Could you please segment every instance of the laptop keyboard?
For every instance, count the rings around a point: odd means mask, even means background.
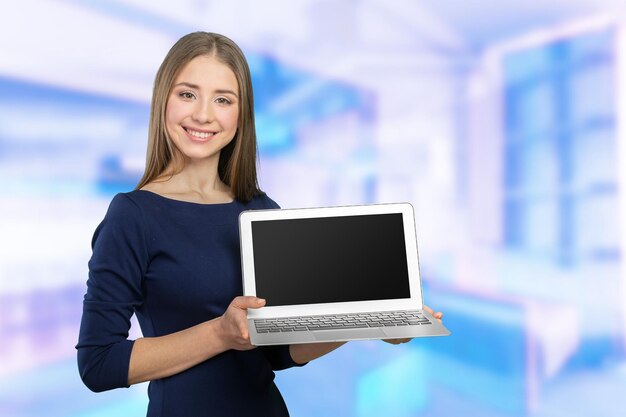
[[[395,312],[359,313],[351,314],[291,317],[271,319],[255,319],[254,322],[257,333],[268,333],[301,331],[345,329],[358,328],[403,326],[414,325],[429,325],[432,323],[419,311],[400,311]]]

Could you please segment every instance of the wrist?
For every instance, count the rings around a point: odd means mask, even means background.
[[[227,340],[226,333],[223,327],[223,317],[218,317],[214,319],[207,322],[210,330],[210,336],[212,344],[216,350],[216,354],[224,352],[232,348],[227,344]]]

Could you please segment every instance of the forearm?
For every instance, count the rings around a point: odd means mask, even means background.
[[[160,337],[146,338],[141,338],[135,341],[131,354],[128,376],[128,385],[166,377],[177,374],[227,350],[219,331],[219,327],[215,319],[175,333]]]
[[[302,364],[311,361],[331,352],[347,342],[329,342],[327,343],[319,343],[297,344],[290,345],[290,354],[295,363]]]

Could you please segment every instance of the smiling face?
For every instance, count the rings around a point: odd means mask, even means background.
[[[165,116],[165,125],[169,137],[186,162],[195,162],[205,160],[214,162],[216,167],[221,150],[232,141],[237,131],[239,109],[238,84],[234,72],[227,66],[211,56],[202,55],[193,59],[184,66],[175,79],[167,101]]]

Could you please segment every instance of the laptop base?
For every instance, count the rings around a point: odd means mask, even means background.
[[[420,312],[430,320],[429,324],[363,328],[323,330],[289,331],[262,333],[258,333],[255,328],[254,319],[248,319],[248,328],[250,332],[251,343],[256,346],[269,345],[278,345],[308,343],[315,343],[334,342],[356,340],[364,340],[387,339],[444,336],[450,335],[450,331],[445,328],[441,323],[425,311]]]

